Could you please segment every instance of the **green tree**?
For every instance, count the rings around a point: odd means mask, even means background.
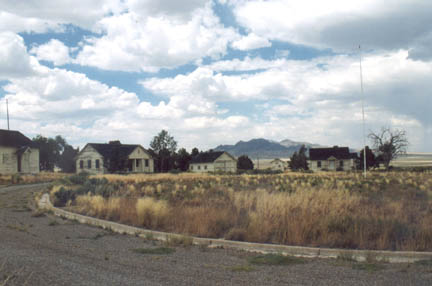
[[[376,159],[374,154],[370,148],[368,147],[370,146],[366,146],[366,168],[369,169],[376,166]],[[362,170],[364,169],[364,150],[363,148],[360,152],[360,158],[358,164],[359,162],[359,169]]]
[[[49,138],[39,135],[32,139],[36,146],[39,150],[40,164],[40,169],[46,171],[53,171],[55,165],[59,166],[62,170],[67,172],[74,170],[75,167],[70,166],[72,165],[75,166],[74,159],[78,151],[72,148],[72,146],[68,145],[65,139],[59,135],[54,138]]]
[[[75,158],[79,152],[79,148],[75,149],[70,145],[66,144],[59,158],[58,165],[61,168],[62,172],[70,173],[74,173],[76,170]]]
[[[198,149],[198,147],[197,149],[196,147],[192,149],[191,156],[193,157],[199,154],[200,153]]]
[[[174,157],[177,147],[177,143],[174,139],[174,137],[169,134],[166,130],[162,130],[158,135],[154,137],[150,144],[150,146],[156,155],[156,160],[155,164],[158,171],[162,172],[166,172],[170,170],[174,167]]]
[[[395,159],[400,155],[405,153],[409,143],[404,130],[392,130],[389,128],[382,128],[379,133],[375,133],[371,132],[369,136],[373,143],[374,148],[385,167],[388,171],[391,160]]]
[[[246,155],[241,155],[237,160],[237,169],[242,170],[253,170],[254,166],[254,165],[251,159]]]
[[[185,148],[180,148],[176,156],[176,165],[175,163],[176,168],[182,171],[187,171],[189,168],[189,163],[192,158],[192,157],[187,151]]]
[[[293,152],[295,153],[291,156],[289,164],[290,169],[294,171],[303,170],[308,170],[308,167],[306,153],[306,149],[305,145],[302,145],[299,150],[298,152]]]

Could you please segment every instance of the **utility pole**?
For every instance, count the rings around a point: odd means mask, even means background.
[[[366,148],[365,129],[365,121],[364,102],[365,102],[363,85],[362,66],[362,60],[361,47],[359,44],[359,48],[360,68],[360,82],[361,86],[362,104],[362,111],[363,131],[363,136],[364,150],[363,148],[364,156],[364,160],[363,165],[364,163],[364,167],[363,174],[364,172],[364,177],[365,179],[367,174],[366,159]]]
[[[7,125],[9,131],[10,129],[9,122],[9,118],[8,103],[8,99],[6,99],[7,114]]]

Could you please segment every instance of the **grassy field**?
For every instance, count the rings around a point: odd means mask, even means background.
[[[371,173],[365,180],[360,173],[326,172],[321,174],[303,173],[288,173],[276,175],[211,175],[189,174],[171,175],[167,174],[145,175],[109,175],[92,177],[76,176],[58,181],[51,191],[52,198],[57,206],[66,206],[73,211],[101,218],[151,229],[204,237],[223,238],[244,241],[342,248],[432,251],[432,172],[383,172]]]

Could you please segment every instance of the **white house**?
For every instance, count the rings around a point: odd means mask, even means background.
[[[220,151],[216,152],[212,151],[210,152],[206,152],[200,153],[192,158],[190,162],[189,169],[190,171],[198,173],[213,172],[237,172],[237,161],[235,157],[226,152]]]
[[[35,146],[34,142],[18,131],[6,130],[0,129],[0,174],[30,173],[39,173],[39,149]]]
[[[76,172],[79,173],[84,171],[93,174],[101,174],[113,172],[147,173],[154,173],[154,160],[148,151],[146,150],[140,145],[121,144],[120,141],[112,141],[107,144],[89,143],[82,149],[76,157]]]
[[[329,170],[327,171],[345,170],[343,171],[355,170],[356,168],[357,153],[350,153],[348,147],[341,147],[335,146],[331,148],[310,148],[309,153],[308,166],[310,170],[314,171]]]

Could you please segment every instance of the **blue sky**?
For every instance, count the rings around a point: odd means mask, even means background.
[[[141,1],[135,0],[101,0],[83,1],[61,0],[55,2],[46,0],[10,1],[0,0],[0,128],[6,128],[5,99],[9,101],[11,127],[31,137],[40,134],[47,136],[63,135],[72,145],[81,146],[88,142],[103,142],[118,139],[125,143],[139,143],[148,148],[150,140],[162,129],[167,129],[183,147],[205,149],[255,138],[265,138],[278,141],[286,139],[329,145],[344,145],[359,149],[362,144],[362,126],[358,44],[362,45],[366,131],[378,131],[383,127],[406,130],[410,142],[409,151],[431,152],[432,134],[432,117],[429,112],[432,105],[432,23],[429,19],[432,7],[427,1],[389,0],[344,1],[236,0]]]

